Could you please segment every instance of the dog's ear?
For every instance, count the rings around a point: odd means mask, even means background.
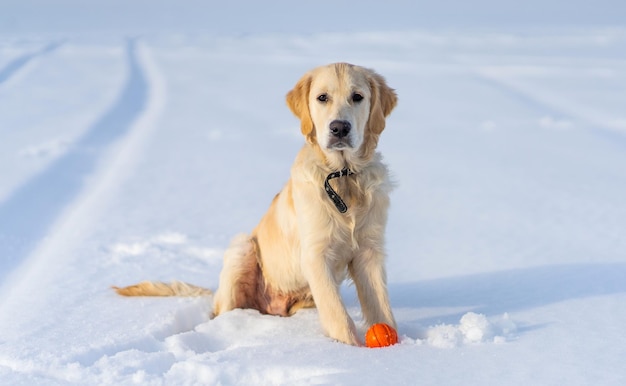
[[[387,85],[385,79],[381,76],[373,71],[369,71],[367,75],[369,81],[371,93],[370,108],[369,117],[365,134],[365,140],[361,150],[363,159],[370,159],[374,153],[378,142],[378,139],[385,127],[385,119],[391,112],[397,104],[397,96],[394,90]]]
[[[311,74],[306,74],[300,79],[292,90],[288,92],[286,98],[287,104],[292,112],[301,120],[301,133],[309,140],[313,138],[315,134],[314,132],[314,128],[310,113],[308,100],[312,78]]]
[[[375,134],[379,135],[385,129],[385,119],[391,112],[397,104],[397,96],[394,90],[388,86],[384,78],[380,75],[372,71],[369,78],[371,94],[370,114],[368,124],[370,130]]]

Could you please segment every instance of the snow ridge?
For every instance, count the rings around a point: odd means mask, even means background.
[[[517,328],[516,324],[512,321],[506,312],[497,322],[492,322],[483,314],[479,314],[472,312],[468,312],[462,316],[458,325],[441,324],[428,328],[426,332],[426,338],[422,340],[418,339],[414,340],[416,344],[421,344],[425,342],[431,346],[439,348],[452,348],[459,347],[465,344],[474,344],[491,342],[496,343],[503,343],[513,338]],[[402,342],[410,342],[411,338],[405,337]]]

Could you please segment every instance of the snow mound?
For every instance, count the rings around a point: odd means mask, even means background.
[[[441,324],[428,328],[425,334],[425,339],[416,341],[416,343],[421,344],[425,343],[433,347],[440,348],[453,348],[468,344],[489,343],[487,342],[499,343],[503,343],[510,339],[516,330],[516,325],[506,313],[498,320],[490,321],[485,315],[472,312],[468,312],[461,317],[458,325]]]

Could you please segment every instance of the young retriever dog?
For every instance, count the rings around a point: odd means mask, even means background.
[[[330,337],[351,345],[361,345],[355,326],[342,301],[339,289],[341,282],[349,275],[356,287],[366,327],[381,322],[396,327],[389,301],[386,285],[384,238],[391,185],[387,169],[376,149],[379,137],[385,126],[385,120],[397,103],[397,96],[381,76],[369,69],[345,63],[336,63],[316,68],[305,74],[287,95],[287,105],[301,121],[301,130],[306,140],[291,169],[291,177],[280,193],[276,195],[268,211],[251,234],[236,236],[225,254],[218,288],[214,296],[214,316],[236,308],[253,308],[265,314],[288,316],[305,307],[317,307],[322,326]],[[208,291],[178,281],[170,284],[145,282],[133,286],[115,289],[122,295],[136,296],[198,295]]]

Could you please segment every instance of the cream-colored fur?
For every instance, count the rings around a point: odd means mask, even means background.
[[[385,126],[385,119],[396,105],[397,97],[381,76],[368,69],[344,63],[337,63],[317,68],[304,75],[287,96],[287,105],[301,121],[301,130],[306,140],[291,169],[291,177],[251,234],[237,236],[225,254],[219,285],[214,297],[214,316],[235,308],[255,308],[264,313],[288,316],[303,307],[317,306],[322,325],[329,336],[344,343],[355,345],[361,344],[354,323],[345,309],[339,291],[340,284],[348,276],[354,280],[366,325],[383,322],[396,327],[389,301],[386,285],[384,238],[391,185],[387,169],[375,149],[380,135]],[[324,181],[329,174],[348,167],[354,174],[330,180],[331,185],[349,207],[345,213],[340,213],[324,190]],[[335,121],[347,122],[351,130],[339,137],[330,128]]]

